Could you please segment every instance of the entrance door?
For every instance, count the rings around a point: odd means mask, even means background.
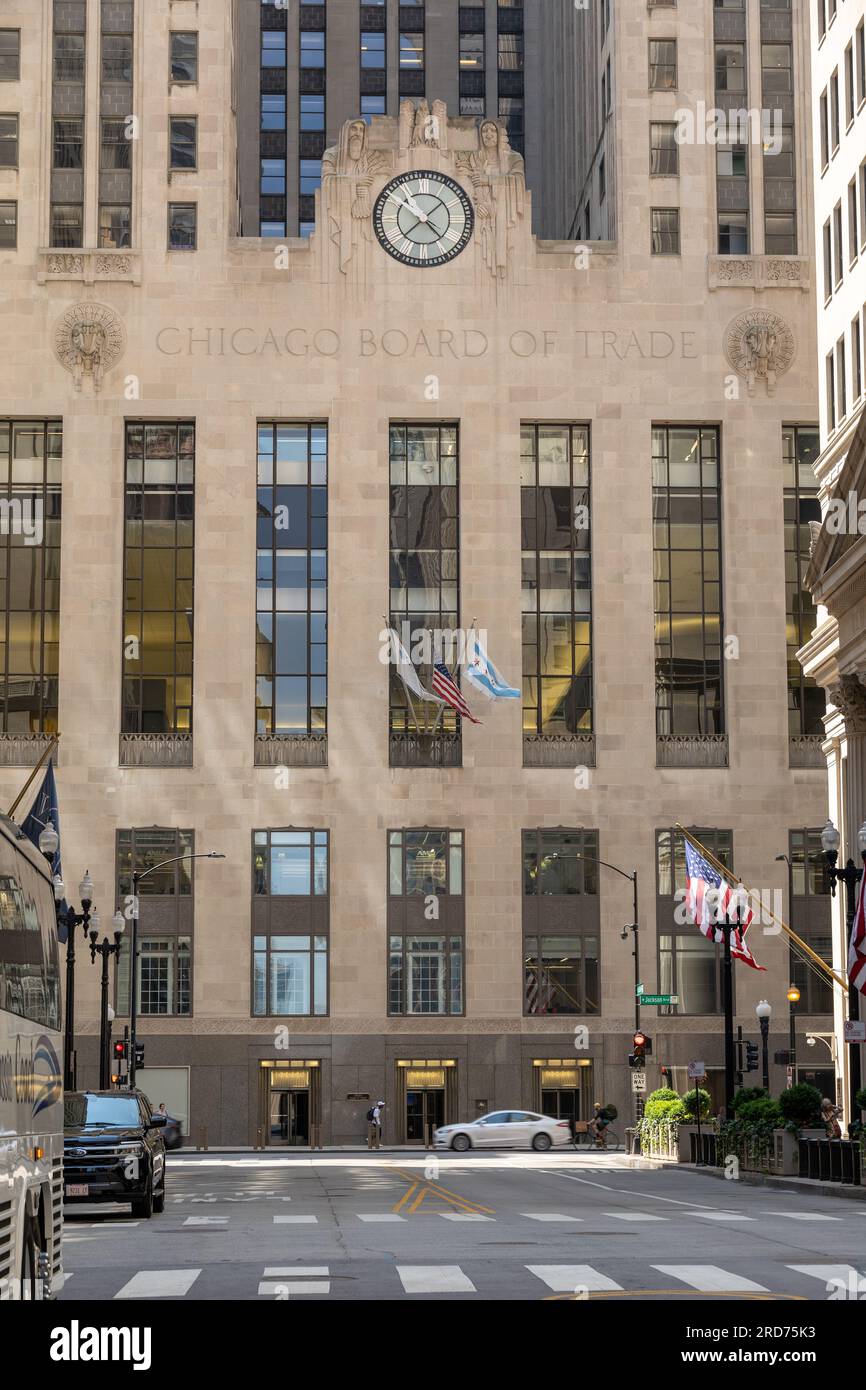
[[[549,1117],[568,1120],[570,1124],[580,1119],[580,1091],[573,1089],[543,1089],[541,1107],[543,1114]]]
[[[305,1090],[274,1090],[270,1092],[270,1144],[305,1145],[309,1142],[309,1092]]]
[[[444,1122],[445,1095],[444,1088],[419,1090],[406,1090],[406,1135],[408,1143],[425,1143],[428,1125],[432,1136],[432,1128],[441,1126]]]

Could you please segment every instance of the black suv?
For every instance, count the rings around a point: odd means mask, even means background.
[[[160,1130],[165,1126],[165,1116],[153,1114],[147,1098],[138,1090],[65,1092],[64,1101],[64,1191],[66,1203],[131,1202],[133,1216],[144,1219],[165,1209],[165,1144]]]

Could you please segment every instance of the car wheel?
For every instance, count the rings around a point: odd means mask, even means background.
[[[452,1149],[459,1152],[466,1152],[471,1146],[471,1142],[468,1135],[460,1133],[454,1136],[451,1145]]]
[[[532,1144],[533,1151],[546,1151],[550,1149],[552,1142],[550,1136],[544,1132],[540,1132],[533,1137]]]
[[[132,1200],[132,1216],[139,1219],[150,1219],[155,1209],[155,1203],[153,1187],[153,1180],[151,1175],[148,1180],[146,1191],[144,1197]]]
[[[156,1214],[161,1214],[164,1212],[166,1196],[165,1185],[165,1178],[163,1181],[160,1191],[154,1195],[153,1204],[153,1212]]]

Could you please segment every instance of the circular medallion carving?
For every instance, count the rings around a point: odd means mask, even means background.
[[[54,332],[54,352],[60,362],[74,377],[76,391],[81,391],[84,377],[91,379],[94,392],[99,393],[105,373],[113,367],[123,354],[126,344],[126,333],[120,317],[111,307],[95,302],[83,302],[70,307],[57,322]]]
[[[796,355],[796,343],[791,328],[781,315],[772,311],[755,309],[742,313],[729,323],[724,335],[724,349],[727,360],[735,371],[746,380],[749,394],[754,395],[758,379],[765,381],[768,396],[774,394],[778,378],[790,368]]]

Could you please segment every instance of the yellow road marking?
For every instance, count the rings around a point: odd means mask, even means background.
[[[494,1209],[473,1202],[443,1187],[436,1180],[431,1180],[421,1186],[416,1197],[415,1192],[419,1187],[419,1181],[410,1173],[394,1168],[393,1170],[411,1185],[392,1210],[397,1214],[413,1198],[412,1202],[406,1209],[410,1214],[418,1211],[427,1196],[438,1198],[447,1204],[458,1207],[468,1214],[493,1214]]]
[[[412,1195],[418,1186],[417,1181],[414,1181],[394,1207],[392,1212],[398,1213],[403,1205],[405,1204]]]

